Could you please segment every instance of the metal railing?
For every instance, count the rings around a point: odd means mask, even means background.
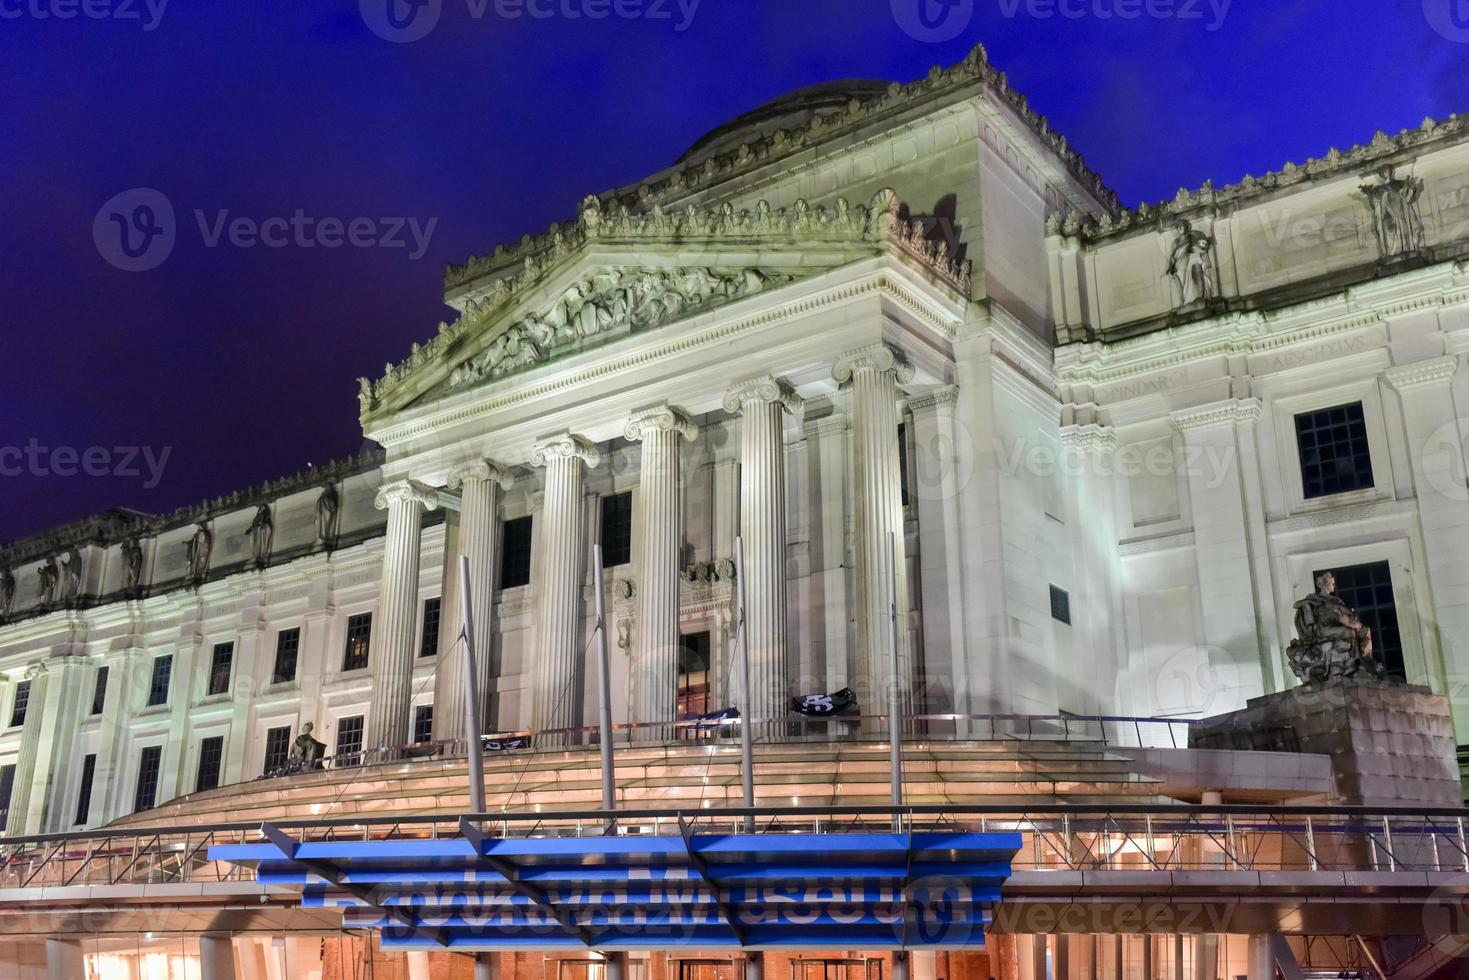
[[[776,807],[672,810],[569,811],[552,813],[462,815],[464,819],[491,837],[600,837],[610,832],[622,835],[739,834],[828,833],[892,833],[896,823],[902,833],[933,831],[1016,832],[1024,842],[1012,865],[1015,871],[1047,872],[1104,871],[1288,871],[1469,872],[1469,809],[1382,810],[1350,808],[1045,805],[1024,808],[949,806]],[[0,904],[7,890],[95,885],[147,885],[254,880],[253,871],[208,860],[209,846],[264,841],[259,823],[236,823],[0,838]],[[272,823],[297,841],[461,838],[461,815],[317,820],[285,820]]]

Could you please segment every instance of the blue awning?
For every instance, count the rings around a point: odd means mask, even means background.
[[[302,907],[342,909],[345,927],[381,930],[384,947],[464,950],[803,949],[863,948],[972,949],[984,946],[984,932],[1022,840],[1016,833],[793,833],[491,838],[466,821],[460,839],[296,842],[281,830],[266,825],[267,843],[210,847],[209,859],[254,867],[263,883],[302,886]]]

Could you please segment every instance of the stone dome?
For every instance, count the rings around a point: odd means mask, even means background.
[[[806,86],[780,96],[708,132],[679,157],[677,162],[681,164],[719,154],[779,130],[799,127],[818,117],[844,111],[852,100],[869,101],[882,97],[891,83],[872,79],[845,79]]]

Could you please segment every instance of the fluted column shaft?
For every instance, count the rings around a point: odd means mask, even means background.
[[[514,479],[506,468],[486,460],[475,460],[451,471],[448,486],[461,491],[458,553],[448,557],[457,569],[460,553],[468,557],[475,645],[481,727],[493,725],[491,708],[495,703],[492,666],[495,626],[493,618],[502,529],[498,517],[502,491],[509,491]],[[435,737],[441,739],[461,739],[465,737],[466,695],[465,651],[460,644],[443,644],[435,681],[434,718]],[[441,610],[456,609],[455,620],[441,622],[441,632],[457,637],[461,629],[462,612],[458,612],[458,595],[443,597]]]
[[[698,429],[686,415],[665,405],[635,414],[626,425],[627,439],[642,442],[639,491],[639,579],[637,635],[631,681],[632,720],[639,723],[672,722],[677,715],[680,561],[683,539],[680,467],[678,439],[694,440]]]
[[[565,434],[538,443],[532,453],[531,464],[546,469],[539,539],[533,573],[536,608],[536,657],[533,719],[535,730],[579,728],[583,719],[585,635],[582,626],[582,586],[584,574],[583,511],[585,467],[595,467],[600,460],[596,448],[581,437]]]
[[[372,629],[369,661],[373,679],[368,748],[396,748],[409,742],[412,670],[417,649],[415,632],[417,623],[421,527],[424,511],[437,506],[437,494],[421,485],[407,480],[385,485],[377,496],[376,507],[388,511],[378,610]]]
[[[767,376],[738,385],[725,396],[726,411],[743,413],[741,440],[740,530],[744,548],[744,573],[745,637],[750,659],[750,693],[743,692],[738,663],[729,672],[740,710],[752,721],[784,718],[788,693],[786,591],[786,496],[785,453],[782,412],[797,410],[800,401],[785,384]]]
[[[852,678],[865,715],[886,714],[893,697],[897,697],[900,712],[905,706],[911,681],[907,654],[905,549],[898,434],[897,381],[911,379],[912,369],[884,344],[845,353],[838,361],[833,372],[836,381],[851,384],[854,480],[856,584],[855,596],[856,642]],[[893,542],[898,616],[899,692],[890,691],[889,639],[892,593],[886,572],[889,535]]]

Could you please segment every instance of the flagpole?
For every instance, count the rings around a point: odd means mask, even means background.
[[[601,545],[594,546],[596,628],[598,636],[598,665],[600,688],[600,744],[603,810],[611,812],[616,809],[615,773],[613,755],[612,708],[609,656],[603,583],[603,558]],[[610,830],[614,822],[609,818],[607,826]]]
[[[900,666],[899,661],[899,627],[897,601],[897,585],[895,563],[895,533],[889,532],[887,538],[886,568],[890,610],[889,652],[890,666],[889,702],[891,790],[892,804],[895,808],[902,806],[902,756],[900,715],[902,707]],[[901,828],[901,816],[895,812],[893,820],[895,831]]]
[[[745,623],[745,581],[742,537],[737,535],[735,541],[736,587],[736,635],[739,651],[743,696],[740,719],[743,799],[745,808],[753,809],[755,805],[755,795],[753,769],[752,702],[750,661]],[[748,821],[752,830],[754,818],[752,814]]]
[[[460,554],[460,571],[462,636],[465,652],[466,741],[468,754],[470,807],[472,812],[478,814],[486,812],[483,759],[482,730],[474,625],[471,599],[470,564],[468,556]]]

